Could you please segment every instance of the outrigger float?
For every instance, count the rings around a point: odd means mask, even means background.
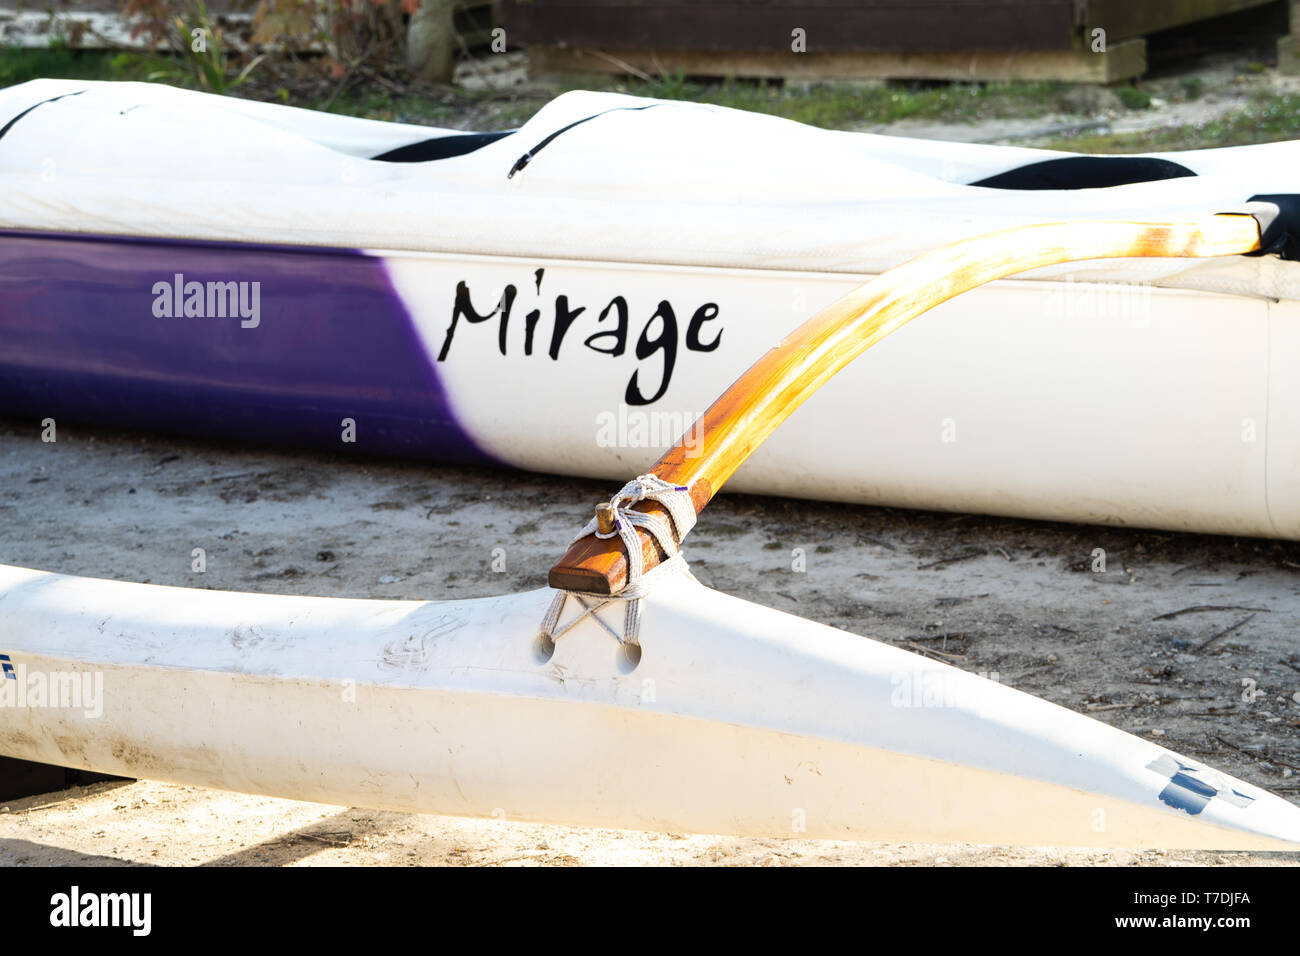
[[[678,547],[709,499],[772,431],[835,373],[905,322],[965,289],[1047,263],[1118,256],[1213,257],[1264,251],[1287,239],[1276,204],[1189,222],[1050,224],[992,234],[926,254],[866,284],[813,317],[743,374],[704,414],[702,445],[690,455],[682,442],[600,508],[550,573],[550,588],[479,600],[414,602],[270,596],[158,587],[0,567],[0,646],[15,682],[20,674],[103,675],[101,712],[50,706],[0,707],[0,754],[117,774],[314,801],[388,809],[627,828],[838,839],[1237,849],[1294,849],[1300,845],[1300,808],[1259,788],[1061,707],[917,655],[710,590],[692,579]]]

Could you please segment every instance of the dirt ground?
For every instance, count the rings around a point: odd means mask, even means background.
[[[1300,650],[1294,638],[1300,610],[1300,544],[1093,527],[725,495],[708,508],[686,549],[697,577],[715,588],[952,662],[1166,745],[1294,800],[1300,786]],[[0,561],[23,566],[125,580],[196,586],[190,550],[207,549],[206,587],[280,593],[402,598],[471,597],[535,587],[596,500],[614,490],[605,483],[425,464],[351,459],[291,450],[256,449],[92,430],[60,423],[57,444],[42,443],[36,423],[0,420]],[[97,784],[86,789],[13,801],[0,808],[0,864],[532,865],[641,864],[1057,864],[1296,863],[1300,855],[1145,852],[835,843],[656,834],[369,812],[145,782]],[[507,548],[507,572],[490,571],[492,548]],[[792,571],[791,551],[800,546],[808,556],[805,573]],[[1091,570],[1096,547],[1108,554],[1105,574]]]

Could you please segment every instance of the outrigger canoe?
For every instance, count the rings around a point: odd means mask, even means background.
[[[763,440],[845,365],[919,314],[962,291],[1030,266],[1089,256],[1225,256],[1271,249],[1278,235],[1276,205],[1192,222],[1049,224],[967,240],[888,272],[820,312],[761,358],[705,412],[698,448],[685,438],[600,508],[550,573],[550,589],[470,601],[401,602],[236,594],[86,579],[0,566],[0,753],[133,776],[349,805],[590,825],[771,836],[1105,846],[1294,849],[1300,845],[1300,807],[1159,746],[986,679],[856,636],[715,592],[693,581],[678,548],[704,506]]]
[[[1239,208],[1254,197],[1297,192],[1300,142],[1117,158],[829,131],[719,107],[583,92],[561,95],[512,133],[471,133],[343,117],[147,84],[40,80],[0,90],[0,413],[40,426],[47,419],[433,459],[490,462],[550,473],[621,479],[671,443],[708,406],[718,382],[734,379],[796,322],[874,276],[938,244],[1035,222],[1134,217],[1172,220]],[[1300,535],[1300,317],[1300,264],[1280,256],[1220,260],[1126,258],[1053,264],[1000,280],[938,307],[928,320],[881,344],[877,362],[839,375],[748,463],[729,488],[776,495],[1298,539]]]

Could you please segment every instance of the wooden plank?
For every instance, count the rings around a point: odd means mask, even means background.
[[[1245,253],[1259,249],[1259,224],[1251,215],[1229,213],[1186,222],[1152,223],[1113,221],[1049,223],[1020,227],[966,239],[920,256],[869,281],[822,310],[768,351],[707,409],[697,425],[658,461],[651,472],[666,482],[689,488],[697,513],[776,428],[825,383],[872,346],[929,309],[972,288],[1031,269],[1064,262],[1116,257],[1212,257]],[[551,587],[617,595],[627,583],[627,558],[620,538],[600,539],[592,535],[577,540],[549,573]],[[655,567],[664,557],[651,535],[637,528],[645,570]],[[658,502],[642,502],[637,509],[649,513],[667,513]]]
[[[724,0],[712,2],[650,4],[620,0],[498,0],[495,14],[513,44],[615,50],[656,48],[713,51],[790,51],[794,29],[803,29],[809,51],[905,51],[922,45],[930,51],[987,50],[1069,50],[1076,34],[1072,0],[991,0],[985,4],[959,0],[878,0],[874,2],[832,2],[780,4]]]
[[[529,51],[531,69],[537,76],[582,73],[673,75],[679,72],[688,76],[713,77],[776,78],[794,81],[893,79],[917,79],[963,81],[1021,81],[1050,80],[1110,84],[1141,76],[1146,70],[1146,40],[1139,38],[1108,44],[1108,52],[1095,54],[1085,50],[1005,52],[971,51],[931,53],[810,52],[806,54],[643,49],[633,50],[571,49],[532,46]]]
[[[1159,2],[1136,2],[1132,0],[1087,0],[1085,35],[1095,28],[1105,28],[1108,42],[1138,36],[1248,9],[1273,4],[1278,0],[1163,0]]]

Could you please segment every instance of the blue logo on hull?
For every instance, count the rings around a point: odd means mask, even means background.
[[[1236,807],[1244,809],[1252,803],[1254,799],[1231,788],[1218,776],[1206,770],[1185,764],[1166,754],[1149,764],[1147,768],[1168,777],[1168,782],[1158,796],[1161,801],[1174,808],[1195,815],[1199,815],[1211,801],[1216,798]]]
[[[12,679],[16,680],[16,673],[8,655],[0,654],[0,667],[3,671],[3,676],[8,679]]]

